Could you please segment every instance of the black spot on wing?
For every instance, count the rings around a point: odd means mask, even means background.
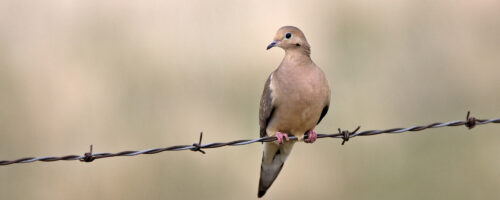
[[[323,118],[324,118],[327,113],[329,109],[329,105],[326,105],[323,109],[320,117],[317,123],[318,125],[320,123]]]
[[[266,120],[264,126],[261,126],[260,131],[260,137],[264,137],[268,135],[267,134],[266,130],[269,123],[272,118],[273,114],[275,110],[275,107],[273,107],[270,113],[268,118]]]

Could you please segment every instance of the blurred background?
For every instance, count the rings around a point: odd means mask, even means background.
[[[259,100],[266,77],[281,61],[284,52],[279,49],[265,50],[278,28],[284,25],[295,25],[302,29],[312,47],[312,58],[326,73],[332,87],[332,109],[317,129],[317,133],[335,133],[338,127],[351,130],[361,124],[362,130],[393,128],[464,119],[467,109],[478,118],[500,118],[500,2],[491,0],[465,1],[377,0],[303,1],[108,1],[0,1],[0,161],[29,156],[57,156],[86,153],[91,143],[95,152],[115,152],[196,143],[200,131],[204,132],[204,143],[257,138]],[[354,138],[341,147],[339,139],[322,139],[311,145],[297,144],[277,180],[267,193],[264,199],[500,199],[500,125],[484,125],[468,131],[465,127],[440,128],[414,133]],[[257,143],[245,146],[208,149],[205,155],[187,151],[105,159],[89,163],[74,161],[21,164],[0,167],[0,195],[5,199],[256,199],[262,147]]]

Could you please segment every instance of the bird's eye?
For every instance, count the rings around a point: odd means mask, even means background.
[[[285,39],[290,39],[292,37],[292,33],[288,32],[285,34]]]

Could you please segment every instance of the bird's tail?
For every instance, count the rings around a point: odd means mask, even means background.
[[[282,169],[283,165],[287,158],[290,153],[293,146],[294,142],[290,141],[283,144],[279,145],[273,142],[264,143],[264,148],[262,161],[261,168],[260,178],[258,190],[258,196],[259,198],[263,196],[274,181]]]

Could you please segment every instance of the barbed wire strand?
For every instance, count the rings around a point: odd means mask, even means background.
[[[49,162],[58,161],[69,161],[78,160],[84,162],[91,162],[97,159],[107,158],[121,156],[133,156],[145,154],[155,154],[166,151],[178,151],[187,150],[198,151],[204,154],[206,153],[201,149],[217,148],[227,146],[235,146],[246,145],[258,142],[272,142],[278,139],[275,137],[265,137],[248,140],[239,140],[222,143],[219,142],[206,144],[201,145],[203,133],[202,131],[200,134],[199,142],[192,145],[179,145],[162,148],[156,148],[139,151],[124,151],[116,153],[93,153],[92,145],[90,145],[90,151],[82,155],[70,155],[58,157],[53,156],[41,157],[28,157],[15,160],[4,160],[0,161],[0,165],[7,165],[19,163],[29,163],[37,161]],[[342,145],[351,138],[359,136],[371,136],[385,133],[390,134],[397,134],[405,132],[413,132],[420,131],[431,128],[436,128],[458,126],[465,125],[467,128],[471,129],[478,125],[493,123],[500,123],[500,118],[492,119],[477,119],[473,117],[470,117],[470,112],[467,112],[466,120],[462,121],[459,120],[442,123],[439,122],[421,126],[414,126],[406,128],[396,128],[381,130],[370,130],[357,132],[360,128],[359,126],[352,132],[345,130],[338,129],[338,133],[328,134],[317,134],[317,138],[343,138]],[[290,140],[297,140],[297,137],[291,135]]]

